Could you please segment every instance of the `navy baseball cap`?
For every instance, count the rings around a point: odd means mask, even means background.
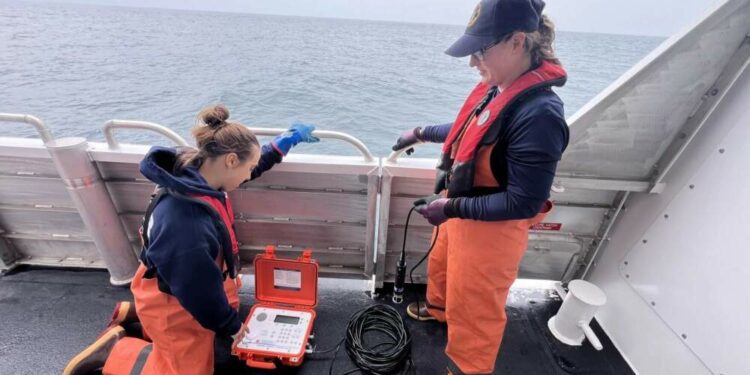
[[[455,57],[463,57],[468,56],[497,41],[502,37],[514,31],[532,32],[538,30],[542,13],[545,3],[541,0],[481,0],[473,12],[464,34],[444,52],[449,55]]]

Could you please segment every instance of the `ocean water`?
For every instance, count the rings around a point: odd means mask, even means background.
[[[412,127],[452,121],[464,99],[479,78],[475,70],[468,66],[468,59],[455,59],[442,53],[464,30],[459,26],[418,24],[241,14],[16,2],[1,2],[0,7],[0,112],[35,114],[47,124],[55,137],[82,136],[94,140],[103,140],[101,129],[105,121],[116,118],[149,121],[165,125],[187,138],[198,111],[205,106],[222,102],[230,108],[231,118],[253,127],[284,127],[296,120],[313,123],[320,129],[345,132],[362,140],[376,156],[386,156],[399,132]],[[555,49],[569,73],[568,85],[557,91],[565,102],[568,117],[664,40],[660,38],[564,32],[559,32]],[[296,152],[354,155],[356,151],[336,140],[301,146]],[[125,142],[170,144],[159,136],[135,131],[120,131],[117,138]],[[23,125],[0,123],[2,135],[31,136],[35,133]],[[436,146],[419,149],[418,156],[436,156]]]

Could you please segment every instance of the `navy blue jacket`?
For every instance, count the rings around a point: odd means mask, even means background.
[[[539,90],[523,100],[513,111],[511,118],[502,127],[498,139],[498,143],[490,158],[491,168],[503,191],[485,196],[454,198],[445,206],[446,216],[486,221],[523,219],[535,216],[548,198],[558,162],[568,144],[569,134],[561,99],[551,90]],[[430,126],[423,129],[421,138],[426,141],[443,143],[449,134],[452,123]]]
[[[229,305],[223,286],[223,274],[215,261],[221,248],[222,238],[205,208],[194,203],[167,195],[155,207],[149,230],[149,247],[145,250],[148,264],[156,268],[157,276],[166,284],[182,306],[205,328],[224,336],[231,335],[239,330],[241,322],[237,312]],[[180,171],[174,171],[176,152],[174,148],[153,147],[140,164],[140,171],[144,176],[158,185],[185,194],[197,194],[215,197],[224,203],[225,193],[210,187],[195,167],[188,167]],[[252,178],[257,177],[283,159],[270,145],[264,145],[259,165],[252,171]]]

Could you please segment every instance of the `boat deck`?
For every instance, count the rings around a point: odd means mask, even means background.
[[[60,269],[45,269],[22,267],[0,277],[0,314],[3,324],[0,334],[0,374],[58,374],[69,359],[91,342],[107,322],[115,302],[119,300],[133,300],[128,288],[110,286],[108,273],[104,271]],[[497,364],[496,374],[634,374],[595,321],[591,324],[604,346],[605,350],[598,352],[587,343],[580,347],[570,347],[557,342],[547,331],[546,322],[558,310],[561,300],[552,289],[524,288],[513,287],[507,307],[509,321]],[[321,279],[315,331],[317,347],[323,350],[334,347],[341,338],[351,314],[370,305],[383,302],[390,303],[390,297],[373,300],[364,292],[365,286],[362,281]],[[446,361],[443,351],[447,332],[445,325],[434,322],[424,323],[410,320],[404,315],[404,319],[413,337],[412,356],[417,374],[444,374]],[[274,373],[324,374],[329,372],[331,354],[322,354],[319,360],[308,357],[300,368],[282,370]],[[341,374],[355,368],[342,347],[334,365],[333,374]],[[246,282],[241,292],[243,317],[255,301],[252,282]],[[263,374],[271,372],[243,368],[235,365],[228,366],[216,373],[229,374]],[[414,292],[407,290],[407,302],[414,298]],[[398,307],[401,312],[405,304]]]

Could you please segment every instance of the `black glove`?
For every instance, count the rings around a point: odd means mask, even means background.
[[[414,150],[410,147],[423,141],[421,138],[421,126],[413,129],[403,132],[397,140],[391,150],[396,151],[409,147],[406,151],[407,155],[411,155]]]

